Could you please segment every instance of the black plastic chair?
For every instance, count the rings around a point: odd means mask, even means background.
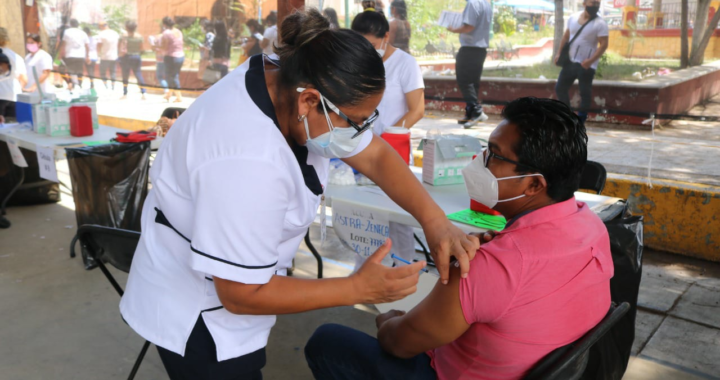
[[[590,348],[594,345],[620,321],[630,309],[630,304],[627,302],[622,302],[619,306],[611,305],[609,312],[600,323],[581,338],[571,344],[559,348],[553,351],[541,360],[524,378],[524,380],[575,380],[580,379],[584,372],[588,363]]]
[[[71,257],[75,257],[75,242],[79,240],[84,251],[94,259],[97,265],[120,296],[124,294],[123,290],[108,270],[104,263],[109,263],[119,270],[128,273],[131,265],[132,259],[140,238],[140,232],[113,228],[96,225],[82,225],[79,229],[71,244]],[[150,341],[145,341],[141,351],[127,380],[133,380],[150,345]]]
[[[590,190],[594,191],[598,194],[601,194],[605,186],[607,176],[607,172],[605,168],[602,164],[592,161],[587,161],[582,174],[579,188],[583,190]]]

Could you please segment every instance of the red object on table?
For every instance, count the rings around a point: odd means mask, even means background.
[[[157,136],[157,132],[139,131],[132,132],[126,133],[117,132],[115,140],[121,143],[135,143],[155,140]]]
[[[89,136],[93,135],[92,110],[89,106],[73,106],[69,108],[70,124],[70,132],[72,136],[78,137]]]
[[[410,159],[411,142],[410,137],[410,133],[384,133],[380,136],[393,147],[399,154],[405,163],[409,165]]]

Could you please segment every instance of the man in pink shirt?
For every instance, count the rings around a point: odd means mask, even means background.
[[[306,358],[316,379],[521,379],[536,363],[553,350],[577,340],[603,319],[610,307],[610,280],[613,270],[608,233],[601,220],[585,205],[574,198],[587,157],[587,137],[583,123],[566,105],[551,99],[522,98],[509,103],[503,111],[504,119],[491,134],[487,150],[463,171],[471,197],[504,215],[508,220],[507,227],[479,249],[466,278],[461,278],[459,270],[452,271],[449,284],[443,285],[439,282],[427,297],[408,313],[393,311],[377,316],[378,338],[340,325],[324,325],[317,330],[305,348]]]

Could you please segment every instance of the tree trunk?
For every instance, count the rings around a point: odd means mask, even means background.
[[[717,27],[720,20],[720,12],[716,12],[709,24],[705,30],[702,36],[694,33],[693,38],[693,45],[695,45],[695,41],[698,40],[697,48],[694,48],[690,56],[689,63],[690,66],[698,66],[702,64],[704,60],[704,54],[707,47],[709,43],[711,37]]]
[[[688,0],[681,0],[681,51],[680,64],[683,69],[689,66],[688,28],[689,21]]]
[[[552,59],[554,60],[558,53],[559,53],[561,40],[565,31],[564,25],[563,4],[563,0],[555,0],[555,24],[554,37],[553,54]]]
[[[700,43],[701,37],[704,33],[706,29],[709,11],[710,4],[711,0],[698,0],[696,7],[696,15],[693,26],[693,34],[691,52],[691,56],[694,55]]]

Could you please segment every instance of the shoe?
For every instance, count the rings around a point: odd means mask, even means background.
[[[468,122],[471,118],[472,108],[471,106],[466,106],[465,111],[465,116],[458,120],[458,124],[464,124]]]
[[[163,97],[169,104],[170,100],[171,96],[172,96],[170,92],[166,92],[165,96]]]
[[[487,121],[490,118],[482,111],[480,111],[480,113],[475,115],[472,119],[468,120],[464,125],[464,128],[467,129],[474,127],[476,125],[481,122]]]

